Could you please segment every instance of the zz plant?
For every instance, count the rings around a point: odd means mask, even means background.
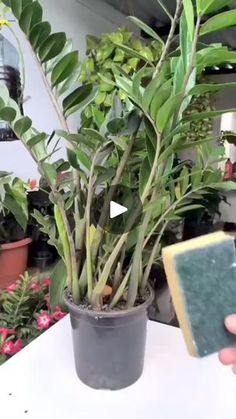
[[[108,78],[102,80],[118,89],[118,94],[114,93],[111,110],[105,124],[100,130],[82,127],[75,133],[70,132],[68,125],[68,116],[86,107],[96,96],[98,88],[89,81],[81,86],[77,84],[80,72],[78,53],[70,50],[70,44],[64,33],[52,33],[50,24],[43,20],[43,11],[38,1],[28,0],[3,0],[4,5],[9,6],[30,43],[48,91],[61,122],[61,126],[53,137],[35,130],[30,119],[22,116],[16,103],[10,99],[6,88],[1,87],[0,118],[8,121],[15,132],[34,159],[51,190],[50,198],[54,205],[55,224],[35,213],[43,228],[50,235],[50,240],[57,248],[66,268],[66,279],[52,284],[51,291],[54,301],[59,299],[66,285],[75,303],[85,302],[94,309],[115,308],[120,304],[124,307],[132,307],[140,303],[144,298],[152,265],[160,255],[162,236],[169,223],[191,210],[199,207],[204,195],[219,190],[236,188],[235,184],[223,181],[223,172],[214,168],[214,161],[220,158],[213,153],[216,139],[212,136],[188,142],[186,136],[192,122],[215,117],[229,111],[204,111],[183,115],[191,100],[201,95],[234,87],[236,83],[196,85],[196,80],[207,66],[236,62],[236,53],[219,44],[205,45],[201,43],[201,36],[236,24],[236,18],[227,19],[227,13],[216,13],[231,1],[224,0],[196,0],[196,4],[191,0],[177,0],[175,16],[168,15],[171,20],[171,31],[165,43],[161,40],[161,55],[157,64],[147,60],[146,65],[131,74],[113,64],[114,81]],[[137,188],[144,208],[142,219],[138,227],[118,236],[107,232],[93,223],[92,209],[98,195],[105,186],[112,186],[122,184]],[[173,166],[175,153],[193,146],[197,155],[197,163],[192,169],[183,164]],[[53,162],[53,155],[62,137],[68,144],[68,159],[58,167]],[[173,54],[171,47],[176,27],[180,24],[180,45]],[[156,40],[157,36],[148,26],[136,19],[132,19]],[[119,92],[123,92],[128,99],[126,108],[120,107]],[[65,182],[59,183],[57,173],[63,169],[68,172]],[[204,16],[214,12],[214,16],[207,20]],[[106,202],[101,214],[106,214]],[[119,45],[120,50],[126,50],[125,46]],[[108,285],[111,292],[106,293]],[[67,214],[73,212],[73,218]]]

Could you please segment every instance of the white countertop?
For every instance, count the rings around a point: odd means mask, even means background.
[[[145,369],[142,378],[134,385],[126,389],[114,392],[93,390],[82,384],[76,376],[74,365],[69,317],[68,316],[53,327],[0,367],[0,417],[6,419],[114,419],[236,419],[236,377],[232,374],[230,369],[221,366],[216,355],[200,360],[192,358],[187,354],[181,333],[179,329],[152,322],[148,323],[148,336]]]

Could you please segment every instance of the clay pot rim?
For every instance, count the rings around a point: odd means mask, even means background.
[[[32,242],[32,239],[30,238],[25,238],[25,239],[10,243],[6,243],[2,245],[0,245],[0,251],[3,250],[10,250],[15,249],[20,247],[24,247],[28,245]]]

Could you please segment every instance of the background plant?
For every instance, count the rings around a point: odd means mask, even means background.
[[[5,290],[0,290],[0,310],[1,314],[0,325],[0,364],[4,362],[10,357],[21,350],[25,346],[56,322],[64,317],[65,314],[60,307],[56,307],[54,311],[50,310],[49,292],[50,278],[40,278],[36,276],[32,276],[26,273],[16,283],[11,285]]]
[[[10,174],[6,172],[0,172],[0,244],[18,240],[22,239],[24,236],[27,228],[28,216],[28,207],[27,196],[26,189],[27,191],[27,186],[21,179],[17,178],[12,178]]]
[[[213,17],[204,23],[203,16],[207,13],[221,9],[222,1],[198,0],[196,13],[192,0],[177,0],[175,15],[171,19],[171,31],[165,44],[150,28],[134,17],[135,23],[161,43],[161,56],[156,66],[151,61],[131,75],[119,67],[113,67],[114,81],[110,79],[105,80],[128,97],[127,108],[120,107],[119,94],[114,94],[110,115],[103,130],[82,127],[77,133],[70,133],[67,122],[68,116],[92,102],[99,90],[90,83],[79,87],[63,99],[69,82],[78,76],[78,54],[65,51],[67,43],[65,34],[51,34],[50,24],[43,21],[42,9],[37,1],[27,0],[27,4],[13,0],[5,0],[4,3],[10,6],[32,46],[47,88],[61,121],[62,129],[56,132],[53,138],[34,130],[30,119],[21,115],[18,107],[10,98],[5,88],[1,87],[1,99],[0,118],[8,121],[34,159],[51,189],[50,198],[54,205],[55,224],[50,222],[39,214],[35,214],[50,238],[50,242],[56,246],[66,268],[67,281],[53,282],[51,292],[55,299],[62,295],[66,283],[75,303],[85,301],[95,309],[113,308],[120,304],[130,308],[145,298],[149,276],[153,264],[160,256],[162,236],[170,222],[177,220],[188,211],[201,207],[202,198],[215,190],[235,189],[235,183],[223,182],[223,173],[215,168],[215,163],[221,158],[222,150],[215,147],[216,140],[213,135],[197,141],[187,141],[186,136],[192,122],[205,120],[222,114],[227,111],[205,111],[184,115],[185,111],[193,98],[235,86],[236,83],[195,85],[205,67],[236,60],[236,53],[217,43],[202,47],[197,43],[201,36],[233,24],[223,13]],[[99,190],[119,183],[138,188],[144,208],[141,224],[129,233],[116,236],[103,231],[99,226],[95,227],[92,218],[92,209]],[[58,182],[58,168],[52,161],[52,157],[62,136],[68,143],[68,162],[63,162],[70,173],[64,185]],[[179,151],[194,147],[198,159],[192,169],[183,162],[174,167],[174,157]],[[180,22],[180,45],[174,54],[171,50],[174,32]],[[108,192],[102,216],[106,215],[107,205],[112,195]],[[72,222],[67,216],[68,209],[73,209],[74,215]],[[104,292],[108,284],[113,292],[107,297]],[[51,148],[55,140],[53,151],[49,152],[48,142]],[[150,254],[150,241],[155,237]],[[132,218],[127,224],[132,228]]]

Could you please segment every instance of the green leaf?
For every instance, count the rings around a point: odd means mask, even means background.
[[[38,1],[34,1],[34,2],[29,4],[24,8],[22,12],[19,20],[19,24],[23,32],[28,36],[29,36],[31,30],[34,25],[42,21],[43,11],[41,6]]]
[[[156,93],[151,103],[150,112],[153,119],[156,120],[157,114],[160,109],[170,96],[172,89],[171,83],[172,84],[171,80],[168,80],[168,81],[164,83]]]
[[[179,177],[179,183],[182,197],[185,194],[188,188],[189,184],[189,171],[186,165],[182,170]]]
[[[183,0],[184,10],[186,18],[188,28],[189,36],[190,34],[190,39],[193,40],[194,32],[194,27],[195,29],[194,22],[194,12],[192,0]]]
[[[7,193],[3,204],[13,215],[17,222],[22,228],[25,232],[27,226],[28,218],[20,204],[16,201],[16,199],[9,194]]]
[[[193,204],[191,205],[187,205],[182,207],[175,210],[175,214],[177,215],[191,211],[196,209],[203,208],[204,208],[203,205],[197,204]]]
[[[49,22],[40,22],[36,24],[32,27],[32,28],[29,35],[29,40],[34,50],[38,50],[38,49],[45,40],[47,40],[51,32],[51,26]]]
[[[66,44],[66,36],[64,32],[59,32],[57,33],[51,34],[41,45],[39,49],[39,57],[41,62],[44,63],[54,58],[60,54],[64,48]]]
[[[88,171],[91,169],[91,164],[92,164],[90,159],[85,152],[80,149],[79,148],[76,152],[76,156],[78,161],[79,161],[80,165],[84,166]]]
[[[144,109],[147,110],[149,109],[150,104],[152,101],[156,93],[157,89],[159,89],[163,80],[160,79],[160,77],[157,77],[151,80],[151,81],[145,89],[142,99],[142,104]]]
[[[40,134],[34,136],[29,140],[27,142],[27,146],[29,146],[31,148],[42,142],[46,140],[48,136],[44,133],[40,133]]]
[[[200,96],[205,94],[206,93],[214,93],[219,92],[225,89],[232,89],[236,88],[236,82],[229,82],[231,83],[213,84],[201,84],[197,85],[190,90],[188,94],[192,96]]]
[[[236,189],[236,183],[232,181],[224,181],[226,182],[221,182],[212,184],[211,183],[210,188],[218,190],[229,191],[235,191]]]
[[[197,0],[197,9],[198,15],[203,16],[204,14],[208,14],[222,9],[226,6],[230,5],[233,1],[234,0]]]
[[[24,117],[20,119],[14,124],[14,130],[17,135],[17,136],[21,137],[31,128],[32,124],[32,120],[28,117]]]
[[[66,284],[67,276],[67,272],[65,264],[63,260],[59,260],[50,276],[51,281],[50,288],[50,304],[52,312],[53,312],[58,304],[62,309],[64,312],[65,308],[64,295]]]
[[[13,122],[16,117],[16,110],[11,107],[5,107],[0,109],[0,119],[1,119],[8,122]]]
[[[229,63],[236,63],[236,54],[234,51],[230,51],[225,47],[208,47],[198,51],[197,56],[197,68],[199,73],[201,73],[205,67]]]
[[[136,98],[140,99],[142,96],[142,85],[141,87],[142,79],[145,78],[149,78],[151,77],[153,73],[153,69],[152,69],[144,67],[138,71],[136,72],[134,77],[133,78],[133,92],[136,97]]]
[[[105,138],[97,131],[91,128],[83,128],[81,131],[82,135],[84,135],[88,141],[89,142],[96,146],[97,144],[95,143],[101,144],[105,143]]]
[[[115,45],[124,51],[128,56],[137,58],[141,61],[145,61],[151,64],[150,60],[145,56],[144,56],[140,53],[133,49],[127,46],[122,44],[116,43]]]
[[[176,110],[177,110],[179,105],[180,105],[181,96],[179,95],[175,95],[177,96],[171,97],[169,98],[160,109],[157,113],[156,119],[156,123],[159,131],[160,132],[162,133],[166,127],[166,126],[170,119],[173,115],[175,111]]]
[[[139,193],[141,197],[144,191],[150,175],[150,170],[151,172],[149,161],[147,157],[143,160],[140,170],[139,177]]]
[[[93,90],[93,86],[90,82],[90,84],[86,84],[81,86],[78,88],[63,100],[63,105],[64,113],[68,112],[70,109],[75,107],[84,102],[91,94]]]
[[[27,5],[32,3],[32,0],[9,0],[7,3],[9,3],[9,7],[11,8],[13,13],[18,20],[20,19],[21,14],[23,10]],[[4,3],[6,4],[6,2]]]
[[[129,20],[133,22],[136,25],[143,31],[152,38],[156,40],[162,44],[163,46],[164,44],[164,43],[162,39],[159,36],[154,30],[139,19],[138,18],[133,16],[129,16]]]
[[[77,159],[76,154],[73,150],[69,149],[67,149],[67,155],[69,162],[73,168],[78,170],[79,168],[80,170],[80,166]]]
[[[194,121],[207,119],[214,118],[221,115],[228,113],[234,113],[236,112],[236,108],[232,108],[232,109],[221,110],[217,111],[201,112],[185,116],[182,120],[183,121]]]
[[[108,122],[107,126],[107,130],[112,134],[115,135],[121,132],[125,125],[125,119],[123,118],[115,118]]]
[[[192,189],[194,189],[200,186],[202,179],[203,171],[201,167],[195,166],[191,171],[191,181]]]
[[[48,163],[44,162],[42,165],[43,171],[47,180],[54,185],[56,185],[58,177],[57,178],[57,173],[56,169],[53,164]]]
[[[208,20],[202,26],[200,31],[200,35],[204,35],[224,29],[229,28],[236,25],[236,10],[230,10],[230,11],[218,14],[219,15],[214,16]]]
[[[79,56],[78,51],[73,51],[65,56],[57,63],[52,72],[51,80],[52,84],[53,87],[67,79],[75,71],[78,66],[79,62]]]

